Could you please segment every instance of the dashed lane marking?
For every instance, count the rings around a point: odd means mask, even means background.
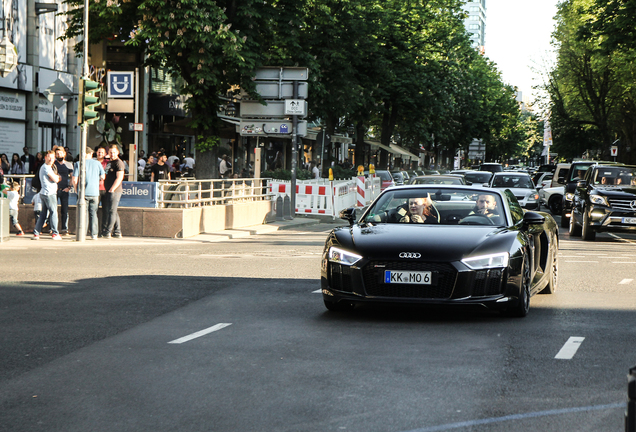
[[[632,279],[624,279],[618,284],[628,284],[632,282],[634,280]]]
[[[557,354],[554,359],[561,359],[568,360],[573,358],[583,341],[584,341],[585,337],[576,337],[572,336],[568,340]]]
[[[191,334],[169,342],[167,343],[172,344],[180,344],[191,340],[208,334],[222,329],[226,327],[231,325],[231,323],[220,323],[208,328]]]

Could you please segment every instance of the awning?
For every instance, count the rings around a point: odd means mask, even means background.
[[[377,141],[365,141],[365,144],[369,145],[371,149],[371,150],[375,150],[382,149],[392,154],[396,152],[396,151],[387,146],[384,145]]]
[[[419,160],[419,156],[417,156],[405,149],[399,146],[394,144],[390,144],[390,147],[395,149],[400,153],[404,155],[409,157],[411,160],[416,161],[414,160]]]
[[[404,149],[394,144],[390,144],[390,148],[391,148],[393,153],[398,157],[405,160],[410,160],[412,155]]]

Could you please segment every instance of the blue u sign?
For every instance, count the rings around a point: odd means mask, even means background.
[[[134,77],[133,72],[118,72],[108,71],[108,98],[134,98],[134,90],[133,81]]]

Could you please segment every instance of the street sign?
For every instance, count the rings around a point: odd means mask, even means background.
[[[306,104],[303,100],[297,99],[285,99],[285,115],[291,115],[306,116]]]
[[[293,98],[293,82],[284,82],[280,83],[274,82],[256,82],[256,92],[264,99],[289,99]],[[308,95],[308,83],[304,82],[298,82],[298,99],[306,99]]]
[[[282,120],[276,121],[267,119],[267,121],[259,120],[253,119],[255,120],[241,120],[240,126],[237,126],[238,132],[243,136],[271,136],[290,135],[292,132],[292,120]],[[298,136],[306,136],[307,128],[307,121],[299,121],[297,133]]]
[[[287,117],[291,114],[286,114],[286,100],[278,100],[274,101],[267,101],[265,106],[258,101],[240,101],[240,118],[246,118],[260,117],[264,118]],[[307,101],[301,101],[301,104],[304,105],[303,112],[307,113]]]
[[[302,67],[265,67],[256,70],[255,78],[256,80],[281,81],[306,81],[308,78],[308,68]]]
[[[611,146],[611,155],[612,157],[616,157],[618,153],[618,146]]]
[[[134,72],[116,72],[110,71],[107,73],[108,91],[108,99],[119,98],[134,98],[134,91],[133,80]]]

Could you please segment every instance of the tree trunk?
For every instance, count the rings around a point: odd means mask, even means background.
[[[365,156],[366,158],[365,149],[366,145],[364,141],[366,132],[364,125],[361,121],[356,124],[356,143],[354,160],[355,164],[355,168],[361,165],[366,165]]]

